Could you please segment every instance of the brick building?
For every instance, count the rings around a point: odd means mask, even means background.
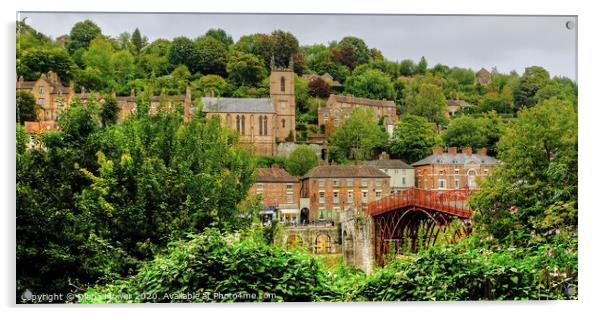
[[[391,193],[415,186],[415,175],[414,168],[403,161],[398,159],[390,159],[389,155],[384,151],[379,157],[379,159],[365,162],[366,165],[373,166],[390,176],[390,187]]]
[[[396,111],[396,106],[393,101],[385,100],[375,100],[344,95],[339,95],[331,94],[325,105],[318,108],[318,122],[320,126],[324,126],[326,137],[330,137],[339,125],[349,118],[354,108],[359,107],[364,107],[373,109],[378,119],[383,120],[383,124],[390,135],[392,135],[395,123],[399,120]]]
[[[457,152],[457,147],[449,147],[447,153],[444,153],[442,147],[434,147],[432,155],[412,164],[415,169],[416,183],[416,187],[424,189],[461,189],[465,188],[474,189],[478,189],[477,179],[481,179],[490,175],[495,167],[499,164],[498,160],[487,155],[487,150],[484,148],[478,150],[476,154],[472,152],[472,148],[464,148],[461,152]]]
[[[63,86],[57,74],[51,71],[46,74],[42,74],[36,81],[25,81],[23,77],[19,78],[16,83],[16,90],[28,91],[33,94],[37,105],[36,114],[39,121],[54,121],[58,116],[64,107],[68,107],[72,98],[75,94],[74,89],[74,83],[70,82],[68,87]]]
[[[291,175],[277,165],[274,165],[270,168],[257,168],[258,173],[257,180],[249,190],[249,195],[258,195],[262,197],[262,211],[259,213],[265,223],[277,218],[284,223],[299,222],[300,215],[299,206],[301,184],[298,178]]]
[[[390,178],[387,174],[372,166],[362,165],[322,165],[314,168],[301,178],[301,193],[302,199],[308,199],[309,208],[308,221],[331,221],[338,222],[342,211],[349,208],[355,208],[360,209],[368,203],[379,199],[389,194],[390,190],[389,184]],[[302,221],[306,218],[302,217]]]

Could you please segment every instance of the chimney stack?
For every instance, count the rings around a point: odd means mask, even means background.
[[[379,160],[389,160],[389,156],[388,153],[384,152],[382,152],[379,157]]]
[[[275,170],[273,169],[278,169],[280,168],[279,164],[275,163],[271,165],[271,169]]]
[[[477,150],[477,154],[480,155],[486,156],[487,154],[487,148],[483,147],[484,148],[481,148]]]
[[[457,147],[449,147],[448,149],[448,153],[451,154],[455,155],[456,153],[457,155]]]
[[[432,150],[433,154],[443,154],[443,147],[439,146],[436,146],[435,148],[434,146]]]
[[[462,149],[462,153],[468,155],[472,155],[472,148],[470,147],[465,147]]]

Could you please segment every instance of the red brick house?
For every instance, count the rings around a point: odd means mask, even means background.
[[[249,190],[249,194],[254,195],[260,195],[262,198],[262,210],[260,214],[264,222],[268,222],[276,218],[285,223],[299,222],[299,216],[300,183],[298,178],[291,175],[285,170],[276,165],[274,165],[270,168],[257,168],[258,174],[256,182]]]

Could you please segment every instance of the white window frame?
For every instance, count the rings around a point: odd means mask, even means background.
[[[333,191],[333,204],[339,204],[340,202],[340,195],[338,190],[334,190],[336,191]]]
[[[361,200],[363,204],[367,204],[368,202],[368,190],[362,190],[362,195]]]
[[[318,194],[319,200],[319,204],[325,204],[325,191],[319,191],[319,196]]]

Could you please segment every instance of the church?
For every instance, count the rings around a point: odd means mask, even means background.
[[[277,141],[296,141],[295,128],[295,87],[293,65],[292,59],[287,67],[276,67],[272,61],[269,83],[270,98],[228,98],[202,97],[203,110],[208,117],[215,116],[219,117],[223,125],[228,127],[238,132],[240,136],[239,141],[243,146],[254,147],[256,155],[274,156],[277,152]],[[193,114],[195,110],[193,102],[184,102],[186,115]]]

